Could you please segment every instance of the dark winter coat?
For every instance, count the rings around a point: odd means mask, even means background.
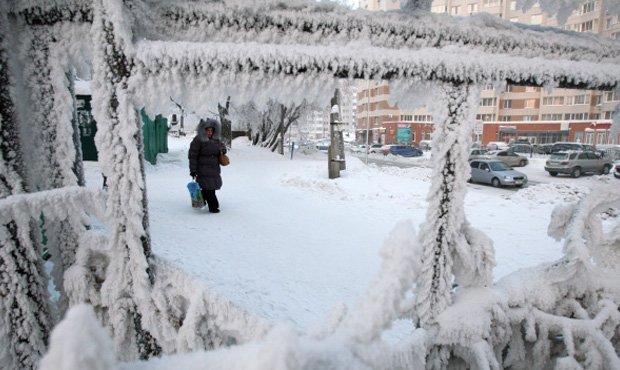
[[[197,134],[191,142],[188,155],[189,163],[190,173],[196,173],[196,180],[204,190],[219,190],[222,185],[222,179],[220,175],[221,170],[218,157],[221,152],[226,153],[226,146],[219,140],[221,128],[218,121],[211,119],[201,120],[196,129]],[[211,127],[215,130],[211,138],[207,137],[206,128]]]

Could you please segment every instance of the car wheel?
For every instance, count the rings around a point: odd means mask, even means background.
[[[549,172],[549,174],[553,177],[557,176],[558,173],[553,171]]]
[[[581,176],[582,172],[580,167],[574,167],[572,173],[572,177],[577,178]]]
[[[519,166],[522,167],[526,166],[526,162],[525,160],[521,160],[519,163]]]
[[[499,187],[501,184],[498,178],[493,178],[491,182],[492,186],[497,187]]]
[[[611,167],[608,165],[604,165],[602,169],[601,174],[602,174],[606,175],[609,174]]]

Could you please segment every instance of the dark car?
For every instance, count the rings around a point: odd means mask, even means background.
[[[562,152],[569,151],[593,151],[595,150],[593,146],[586,144],[579,143],[573,142],[557,142],[553,144],[550,153]]]
[[[406,157],[414,157],[421,156],[423,155],[423,151],[418,148],[415,148],[411,146],[405,145],[393,145],[395,146],[391,146],[389,150],[392,155],[398,155]]]
[[[533,148],[532,145],[528,144],[517,143],[512,145],[509,150],[516,153],[524,153],[529,154],[533,152]]]
[[[615,178],[620,179],[620,164],[616,164],[618,165],[615,165],[615,169],[613,173]]]
[[[553,144],[540,144],[542,145],[535,146],[534,149],[534,153],[541,154],[550,154],[553,146]]]

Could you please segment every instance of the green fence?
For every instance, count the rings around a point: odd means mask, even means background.
[[[76,104],[77,116],[76,114],[79,129],[81,146],[82,148],[82,161],[98,161],[98,155],[94,140],[95,135],[97,131],[96,123],[92,115],[91,99],[91,95],[76,95]]]
[[[167,140],[168,136],[168,132],[167,119],[159,114],[152,121],[142,108],[140,113],[143,124],[143,134],[144,154],[145,160],[152,164],[156,164],[157,154],[160,153],[168,153],[168,144]]]
[[[150,119],[142,108],[140,114],[143,125],[143,143],[145,160],[153,164],[156,164],[157,153],[168,153],[168,141],[167,143],[168,132],[167,119],[161,115],[157,115],[154,120]],[[77,118],[80,135],[80,141],[82,149],[82,161],[98,161],[98,154],[94,139],[97,129],[96,123],[92,115],[91,99],[91,95],[76,95],[76,102]]]

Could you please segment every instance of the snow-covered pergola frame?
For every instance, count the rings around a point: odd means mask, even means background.
[[[557,263],[514,276],[493,286],[494,253],[490,239],[468,225],[463,208],[468,167],[467,154],[480,86],[488,83],[595,89],[616,89],[620,80],[620,44],[597,36],[512,24],[484,15],[461,20],[425,13],[355,13],[329,4],[310,2],[179,1],[149,0],[45,0],[0,5],[0,82],[1,118],[0,207],[3,221],[0,233],[0,292],[0,343],[7,343],[0,362],[16,368],[34,368],[43,354],[54,319],[37,250],[40,243],[33,220],[44,213],[56,287],[63,287],[59,305],[60,314],[70,305],[89,303],[112,335],[117,359],[127,361],[196,350],[208,350],[236,343],[232,353],[213,351],[204,354],[203,363],[238,364],[256,351],[276,353],[263,367],[350,368],[439,368],[464,362],[475,368],[541,368],[554,362],[569,367],[620,367],[614,347],[618,345],[620,289],[612,277],[617,276],[620,225],[601,237],[595,215],[599,207],[620,200],[617,189],[605,189],[603,198],[593,195],[571,209],[558,210],[551,229],[556,237],[566,237],[566,257]],[[430,81],[436,85],[434,111],[436,125],[433,146],[434,170],[427,217],[418,237],[392,241],[381,271],[358,308],[336,319],[320,333],[294,333],[272,330],[259,320],[227,304],[151,254],[138,107],[153,111],[172,95],[197,108],[206,101],[278,98],[283,101],[303,98],[328,101],[337,78],[389,80],[393,89],[404,94],[418,84]],[[98,127],[97,142],[99,161],[109,187],[104,195],[85,191],[76,136],[71,83],[83,60],[91,60],[93,71],[93,108]],[[417,327],[409,340],[395,348],[381,341],[382,332],[397,318],[411,318]],[[107,226],[101,232],[84,216],[102,209]],[[526,285],[535,283],[538,291],[529,292]]]

